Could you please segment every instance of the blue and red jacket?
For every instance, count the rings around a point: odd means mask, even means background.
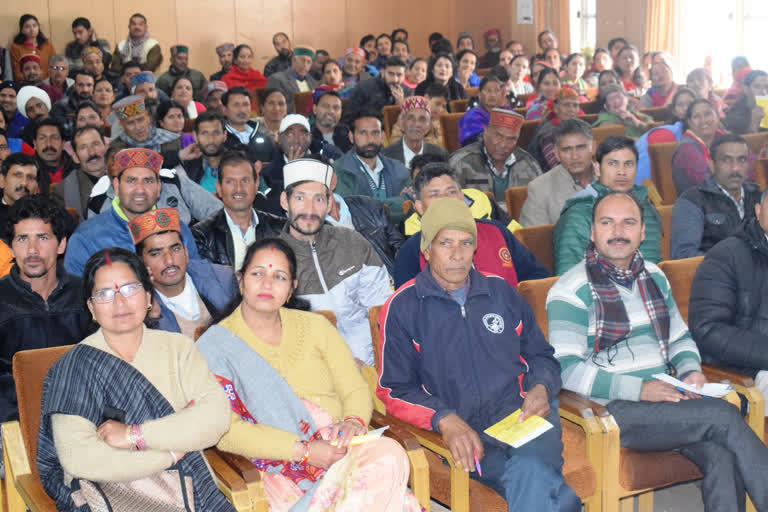
[[[561,386],[560,365],[554,357],[554,351],[542,334],[531,309],[522,297],[500,277],[484,275],[474,269],[470,271],[465,305],[461,306],[434,281],[428,265],[418,276],[398,289],[383,306],[380,313],[381,364],[376,395],[385,403],[387,412],[418,427],[438,431],[437,422],[448,413],[455,413],[479,433],[521,407],[525,391],[538,384],[546,386],[550,401],[554,399]]]
[[[493,220],[475,219],[477,230],[477,249],[473,258],[474,267],[481,272],[501,276],[511,287],[516,287],[519,281],[539,279],[550,277],[549,271],[536,260],[534,255],[501,224]],[[415,277],[425,267],[426,261],[420,251],[420,242],[421,232],[417,232],[408,239],[399,250],[395,261],[394,272],[394,280],[396,289]]]

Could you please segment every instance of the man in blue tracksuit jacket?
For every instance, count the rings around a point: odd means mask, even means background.
[[[476,224],[467,205],[453,198],[440,198],[433,203],[422,219],[421,250],[428,263],[420,274],[397,290],[383,307],[379,318],[382,332],[381,363],[377,394],[384,402],[388,412],[416,426],[441,433],[455,460],[476,479],[494,489],[507,499],[509,510],[580,511],[580,500],[565,482],[562,473],[562,443],[556,396],[561,386],[560,367],[536,322],[533,312],[519,294],[500,277],[486,276],[472,268],[472,257],[476,247]],[[517,449],[493,439],[482,431],[521,408],[524,416],[538,415],[547,419],[554,428]],[[475,471],[474,454],[482,464],[482,477]]]

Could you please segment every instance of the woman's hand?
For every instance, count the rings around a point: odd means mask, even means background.
[[[307,462],[311,465],[317,467],[327,468],[337,461],[344,457],[347,453],[347,449],[331,445],[329,441],[321,440],[314,440],[309,445],[309,456]]]
[[[361,435],[366,433],[366,429],[358,422],[354,420],[348,420],[342,422],[336,423],[332,425],[330,433],[330,441],[338,440],[337,446],[340,448],[346,448],[348,445],[350,440],[356,435]]]
[[[126,425],[113,420],[108,420],[97,427],[97,435],[106,443],[112,447],[120,449],[133,449],[134,447],[130,440],[129,434],[130,425]]]

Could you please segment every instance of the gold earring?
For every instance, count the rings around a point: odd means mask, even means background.
[[[147,311],[151,311],[152,309],[152,304],[149,304],[147,307]]]

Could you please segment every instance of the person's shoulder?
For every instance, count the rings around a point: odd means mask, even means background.
[[[195,349],[195,342],[190,338],[180,333],[173,332],[156,329],[152,329],[146,328],[143,340],[151,343],[154,348],[164,350],[170,353],[183,353]]]
[[[560,163],[557,166],[531,180],[527,185],[529,192],[532,189],[536,190],[548,187],[554,182],[562,178],[563,172],[567,173],[568,172]]]
[[[597,197],[597,192],[592,185],[589,185],[578,192],[566,201],[563,207],[561,218],[567,212],[571,214],[575,212],[579,212],[579,214],[583,214],[583,212],[590,211]]]
[[[553,284],[547,299],[550,297],[580,295],[580,292],[589,287],[589,282],[586,271],[586,263],[583,259],[568,270]]]
[[[520,147],[516,147],[514,151],[515,157],[518,161],[525,161],[528,163],[535,163],[538,167],[538,164],[536,160],[529,152],[524,149]]]
[[[457,150],[451,155],[450,160],[451,162],[458,161],[462,160],[468,157],[477,155],[481,154],[481,141],[476,141]]]

